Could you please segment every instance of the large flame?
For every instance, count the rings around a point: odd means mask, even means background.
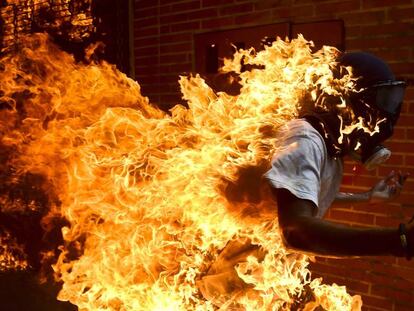
[[[75,304],[82,310],[263,310],[288,310],[308,287],[313,293],[313,300],[306,303],[305,310],[313,310],[320,306],[328,310],[361,310],[360,297],[350,297],[343,287],[323,285],[319,280],[312,280],[307,266],[310,257],[284,249],[277,225],[274,201],[265,195],[250,196],[237,188],[243,181],[243,170],[266,167],[276,149],[278,138],[275,130],[296,116],[304,95],[315,89],[318,94],[338,95],[348,92],[353,86],[351,75],[335,78],[332,72],[337,52],[334,48],[326,47],[312,54],[310,44],[302,37],[289,41],[278,40],[258,53],[241,50],[225,64],[224,70],[240,71],[240,60],[252,65],[253,69],[239,73],[242,87],[238,96],[214,92],[200,76],[181,77],[179,83],[188,107],[177,105],[168,114],[149,104],[148,99],[141,95],[139,85],[106,62],[88,64],[76,63],[73,58],[49,42],[47,36],[38,34],[25,39],[18,53],[3,58],[0,63],[1,75],[0,143],[13,152],[8,161],[16,177],[28,172],[45,176],[44,191],[51,195],[49,216],[44,219],[45,226],[52,214],[64,217],[69,223],[62,230],[65,243],[53,268],[57,279],[64,282],[58,298]],[[244,241],[260,246],[262,256],[251,255],[228,268],[244,281],[246,287],[210,302],[201,294],[199,285],[219,257],[220,251],[230,242]],[[261,178],[255,178],[252,184],[259,183]]]
[[[17,42],[19,37],[31,32],[36,27],[38,32],[40,30],[52,32],[58,35],[65,35],[67,40],[74,41],[80,41],[90,36],[95,30],[92,14],[92,0],[79,0],[75,1],[69,0],[6,0],[6,4],[0,7],[0,16],[4,24],[1,38],[3,42],[1,52],[6,51]]]

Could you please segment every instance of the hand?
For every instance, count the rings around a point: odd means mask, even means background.
[[[394,200],[399,196],[405,181],[409,175],[408,173],[403,174],[399,171],[397,174],[394,170],[389,175],[377,183],[369,192],[370,203],[379,203]]]

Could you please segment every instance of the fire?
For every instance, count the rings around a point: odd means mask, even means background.
[[[316,89],[315,96],[344,94],[354,87],[351,75],[335,78],[332,72],[337,51],[329,46],[313,54],[308,43],[302,36],[289,42],[279,39],[263,51],[243,50],[236,53],[234,59],[226,61],[223,71],[233,70],[239,73],[242,87],[238,96],[214,92],[199,75],[180,78],[179,83],[188,107],[177,105],[168,113],[159,110],[141,95],[139,85],[108,63],[77,64],[72,57],[52,44],[45,35],[38,34],[24,39],[22,47],[16,54],[5,56],[0,63],[1,72],[0,144],[12,151],[7,161],[16,179],[28,172],[43,176],[46,181],[45,192],[51,197],[49,214],[43,221],[45,228],[50,218],[57,215],[69,221],[62,231],[65,243],[60,248],[60,254],[53,267],[57,280],[64,282],[57,299],[71,302],[81,310],[256,310],[288,310],[307,288],[312,291],[314,298],[304,303],[305,310],[314,310],[319,306],[329,310],[361,310],[360,297],[347,294],[343,287],[323,285],[319,280],[312,280],[308,268],[309,257],[284,248],[277,225],[274,201],[264,192],[257,196],[238,191],[238,184],[245,182],[242,172],[256,172],[267,165],[276,150],[275,130],[297,115],[306,94]],[[202,295],[200,287],[208,271],[220,257],[220,252],[229,242],[248,241],[261,247],[261,256],[252,253],[226,272],[243,281],[243,290],[228,291],[228,295],[208,300]],[[240,61],[243,56],[245,63],[253,66],[252,70],[240,72]],[[258,176],[252,184],[260,184],[260,174],[246,175]]]
[[[69,0],[7,0],[7,3],[0,8],[0,13],[2,21],[4,21],[4,28],[2,36],[3,46],[2,52],[6,51],[11,45],[15,44],[19,37],[31,32],[33,25],[40,29],[36,30],[50,31],[59,35],[65,34],[67,40],[74,41],[80,41],[90,36],[95,30],[92,14],[92,0],[79,0],[75,1]]]
[[[28,266],[27,258],[23,249],[18,243],[14,237],[12,237],[10,233],[6,231],[0,233],[0,272],[12,270],[25,270]]]

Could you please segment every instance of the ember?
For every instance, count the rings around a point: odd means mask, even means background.
[[[71,302],[83,310],[216,310],[218,301],[205,300],[198,285],[228,242],[247,239],[262,249],[263,259],[250,255],[235,266],[237,276],[247,285],[246,290],[230,292],[218,303],[225,309],[258,310],[290,310],[307,287],[312,293],[310,301],[303,301],[303,310],[314,310],[319,307],[329,310],[361,310],[360,296],[351,297],[343,287],[323,285],[319,279],[312,280],[308,268],[309,257],[289,251],[283,247],[274,212],[269,211],[270,199],[265,193],[251,197],[236,187],[243,182],[243,169],[264,167],[275,151],[274,131],[297,114],[304,97],[312,88],[316,90],[315,96],[345,94],[353,88],[353,79],[348,73],[339,78],[334,77],[336,50],[327,46],[315,53],[311,53],[310,44],[302,36],[289,42],[279,39],[260,52],[240,50],[233,59],[227,61],[223,70],[239,72],[242,87],[238,96],[214,92],[200,76],[181,77],[179,83],[188,107],[177,105],[168,114],[149,104],[148,99],[142,96],[138,84],[106,62],[84,64],[75,62],[72,56],[60,50],[43,33],[23,38],[20,50],[1,59],[0,145],[8,150],[6,165],[10,170],[11,178],[16,180],[29,173],[43,177],[44,183],[39,190],[47,196],[48,212],[42,221],[44,228],[50,230],[52,220],[58,217],[68,221],[62,230],[64,240],[53,266],[56,279],[64,283],[57,299]],[[259,65],[260,69],[240,72],[241,56],[246,64]],[[14,267],[3,253],[3,264]]]

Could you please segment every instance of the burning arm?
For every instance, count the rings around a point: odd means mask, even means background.
[[[342,177],[342,164],[341,159],[330,157],[327,153],[323,142],[311,126],[299,120],[288,129],[292,132],[284,143],[285,147],[272,158],[272,167],[265,175],[271,186],[277,201],[279,222],[284,241],[287,247],[314,254],[325,256],[359,256],[382,255],[405,256],[410,257],[414,251],[414,231],[413,224],[404,225],[399,228],[358,228],[335,224],[322,218],[337,195]],[[392,172],[365,194],[342,194],[338,196],[348,202],[358,200],[368,202],[381,202],[393,199],[397,196],[401,190],[407,175]]]
[[[368,191],[364,192],[356,193],[350,193],[340,192],[336,195],[335,200],[336,203],[380,203],[395,200],[399,196],[405,181],[408,178],[409,174],[403,174],[399,172],[392,171],[388,176],[381,180]]]
[[[279,222],[284,241],[287,247],[310,253],[317,255],[328,256],[356,256],[389,255],[401,257],[411,257],[414,251],[414,227],[413,223],[409,223],[405,228],[357,228],[336,224],[313,216],[313,212],[317,207],[310,201],[298,198],[285,189],[273,189],[278,203]]]

